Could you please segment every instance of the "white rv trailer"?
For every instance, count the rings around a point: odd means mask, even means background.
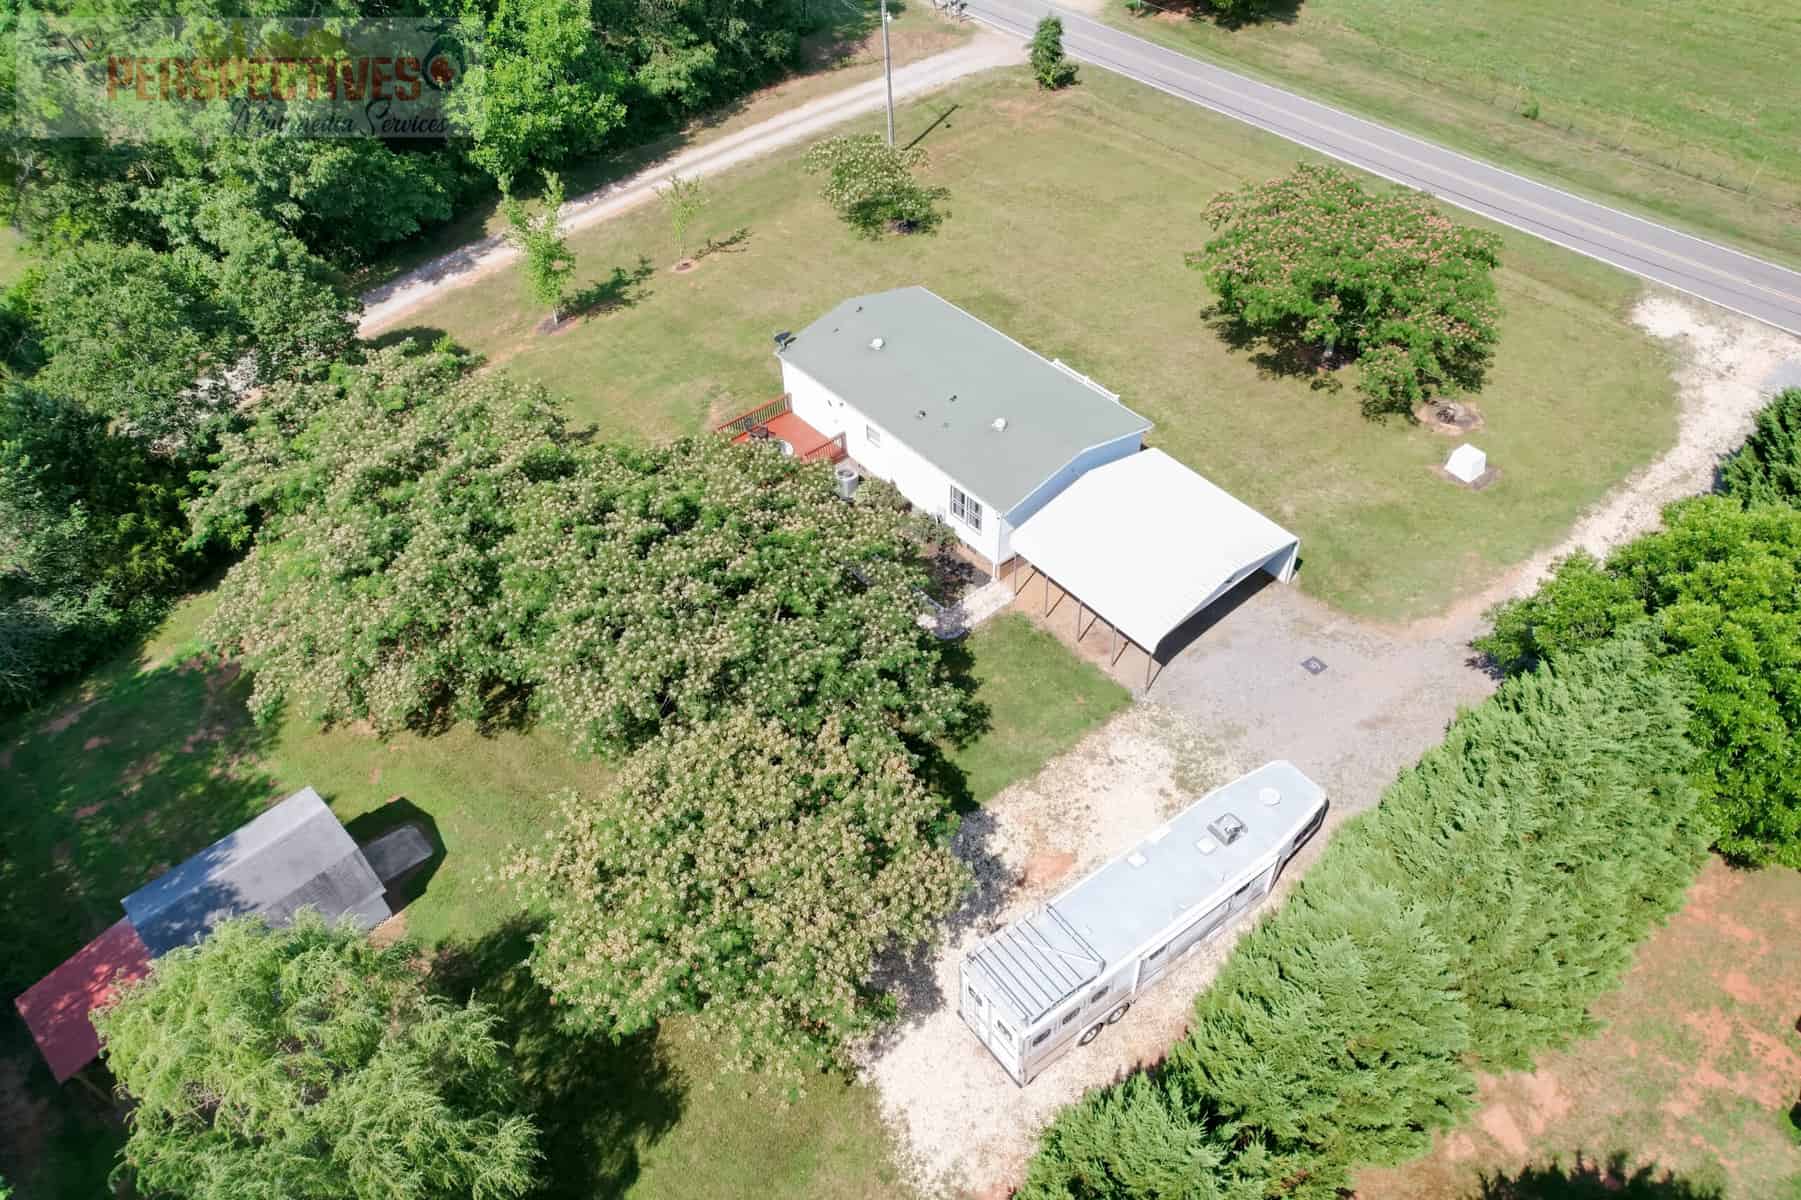
[[[1119,1020],[1134,999],[1192,947],[1221,930],[1268,893],[1288,860],[1322,824],[1327,805],[1323,790],[1289,762],[1277,760],[1210,793],[1148,835],[1138,845],[967,952],[960,967],[960,1015],[1018,1085],[1024,1086],[1071,1046],[1091,1042],[1105,1026]]]

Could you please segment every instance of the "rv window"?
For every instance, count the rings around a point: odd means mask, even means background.
[[[1034,1036],[1031,1040],[1031,1044],[1034,1046],[1042,1045],[1048,1038],[1051,1031],[1047,1029]]]
[[[1167,943],[1151,952],[1146,959],[1155,959],[1164,954],[1168,950],[1169,946]]]
[[[1081,1006],[1078,1005],[1067,1012],[1062,1019],[1061,1024],[1066,1026],[1074,1022],[1081,1013]]]
[[[1106,998],[1109,992],[1109,987],[1104,985],[1095,990],[1089,998],[1088,1003],[1091,1006],[1099,1003]]]
[[[993,1025],[994,1030],[999,1040],[1011,1046],[1014,1042],[1014,1034],[1006,1025],[997,1020]]]

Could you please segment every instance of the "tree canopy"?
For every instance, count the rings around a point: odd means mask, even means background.
[[[94,1016],[107,1064],[134,1104],[120,1171],[141,1194],[170,1194],[197,1200],[499,1200],[528,1192],[537,1153],[534,1126],[522,1113],[492,1015],[479,1004],[457,1005],[428,994],[406,943],[379,948],[353,927],[331,927],[305,909],[287,929],[271,930],[252,917],[223,922],[199,946],[177,949],[156,960],[151,973]]]
[[[1406,412],[1429,395],[1478,388],[1498,337],[1499,308],[1492,272],[1499,262],[1500,240],[1496,234],[1452,223],[1423,194],[1407,190],[1373,194],[1337,167],[1302,164],[1288,175],[1216,196],[1205,213],[1217,234],[1202,250],[1187,255],[1188,266],[1203,272],[1223,314],[1250,335],[1268,341],[1286,355],[1303,346],[1357,361],[1364,408],[1369,413]]]
[[[658,738],[632,759],[616,789],[600,797],[565,796],[547,847],[517,858],[507,872],[551,918],[531,957],[533,972],[586,1029],[614,1036],[638,1032],[673,1014],[692,1013],[735,1067],[769,1067],[792,1074],[846,1064],[845,1043],[892,1013],[892,1003],[871,981],[875,958],[887,948],[929,942],[966,887],[966,872],[947,849],[947,805],[915,777],[912,757],[894,734],[827,718],[813,736],[795,736],[773,721],[744,709]]]
[[[1731,497],[1703,497],[1673,505],[1665,511],[1665,528],[1623,546],[1601,564],[1583,553],[1571,557],[1531,596],[1502,605],[1492,613],[1493,630],[1474,644],[1504,669],[1513,673],[1646,626],[1660,655],[1695,686],[1694,737],[1703,750],[1695,775],[1723,851],[1745,862],[1801,866],[1801,600],[1801,511],[1786,505],[1756,504],[1747,509]]]
[[[926,162],[924,149],[888,146],[878,135],[840,135],[813,145],[802,159],[805,171],[826,176],[821,196],[858,235],[875,239],[885,232],[930,232],[944,218],[936,203],[949,194],[943,188],[929,188],[917,182],[913,173]]]

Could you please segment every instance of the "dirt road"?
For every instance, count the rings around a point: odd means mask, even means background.
[[[817,99],[728,136],[677,153],[625,179],[566,203],[560,225],[569,233],[603,222],[652,199],[673,174],[688,178],[708,176],[817,135],[834,126],[882,107],[885,95],[881,77]],[[391,327],[447,289],[465,286],[516,261],[518,252],[496,235],[466,245],[364,294],[360,334],[367,338]],[[894,95],[897,102],[933,91],[972,74],[1022,61],[1023,49],[1016,41],[985,30],[964,45],[894,71]]]

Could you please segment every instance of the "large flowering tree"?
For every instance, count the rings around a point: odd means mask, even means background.
[[[1203,271],[1223,313],[1249,333],[1286,350],[1302,344],[1358,361],[1365,412],[1405,412],[1430,395],[1478,387],[1498,336],[1499,307],[1493,277],[1501,244],[1498,235],[1452,223],[1423,194],[1403,190],[1373,195],[1338,168],[1303,164],[1289,175],[1218,195],[1205,212],[1218,234],[1203,250],[1187,255],[1187,265]]]
[[[699,723],[743,707],[806,734],[835,712],[852,730],[883,729],[918,745],[956,734],[968,719],[964,695],[949,677],[937,643],[915,623],[923,574],[908,517],[891,506],[839,500],[826,470],[708,437],[652,449],[583,444],[570,437],[547,394],[492,375],[464,376],[453,358],[385,353],[329,382],[273,395],[248,433],[228,438],[208,496],[194,512],[198,537],[256,544],[226,578],[209,634],[221,649],[241,656],[256,677],[253,707],[266,714],[284,699],[302,700],[322,720],[366,719],[383,729],[532,712],[560,728],[585,752],[628,751],[671,723]]]
[[[887,947],[927,942],[966,886],[966,873],[946,847],[947,806],[915,777],[911,757],[895,736],[879,731],[852,733],[835,717],[804,737],[741,709],[722,719],[663,736],[633,757],[615,791],[601,797],[566,796],[544,847],[513,861],[506,871],[550,918],[533,952],[532,969],[580,1026],[616,1036],[644,1029],[673,1014],[690,1013],[737,1065],[797,1073],[843,1063],[846,1041],[866,1031],[892,1010],[886,995],[871,983],[874,959]]]
[[[226,575],[206,634],[222,651],[241,657],[254,676],[252,712],[268,717],[284,700],[300,700],[321,721],[365,719],[382,729],[490,716],[529,683],[511,653],[508,630],[499,623],[503,545],[531,488],[575,468],[562,420],[544,393],[498,376],[458,377],[458,364],[438,354],[419,359],[390,350],[324,384],[285,389],[272,397],[248,433],[226,439],[209,496],[194,510],[195,536],[243,540],[260,519],[253,550]]]
[[[523,675],[534,682],[538,711],[588,751],[628,749],[670,722],[696,723],[744,708],[807,734],[835,713],[851,730],[886,729],[922,742],[953,734],[965,719],[963,696],[947,676],[937,643],[916,624],[921,571],[907,516],[886,505],[843,502],[835,494],[828,471],[798,465],[765,448],[734,446],[710,436],[655,449],[606,448],[582,459],[579,471],[533,491],[502,551],[506,565],[504,625],[526,632],[516,653]]]

